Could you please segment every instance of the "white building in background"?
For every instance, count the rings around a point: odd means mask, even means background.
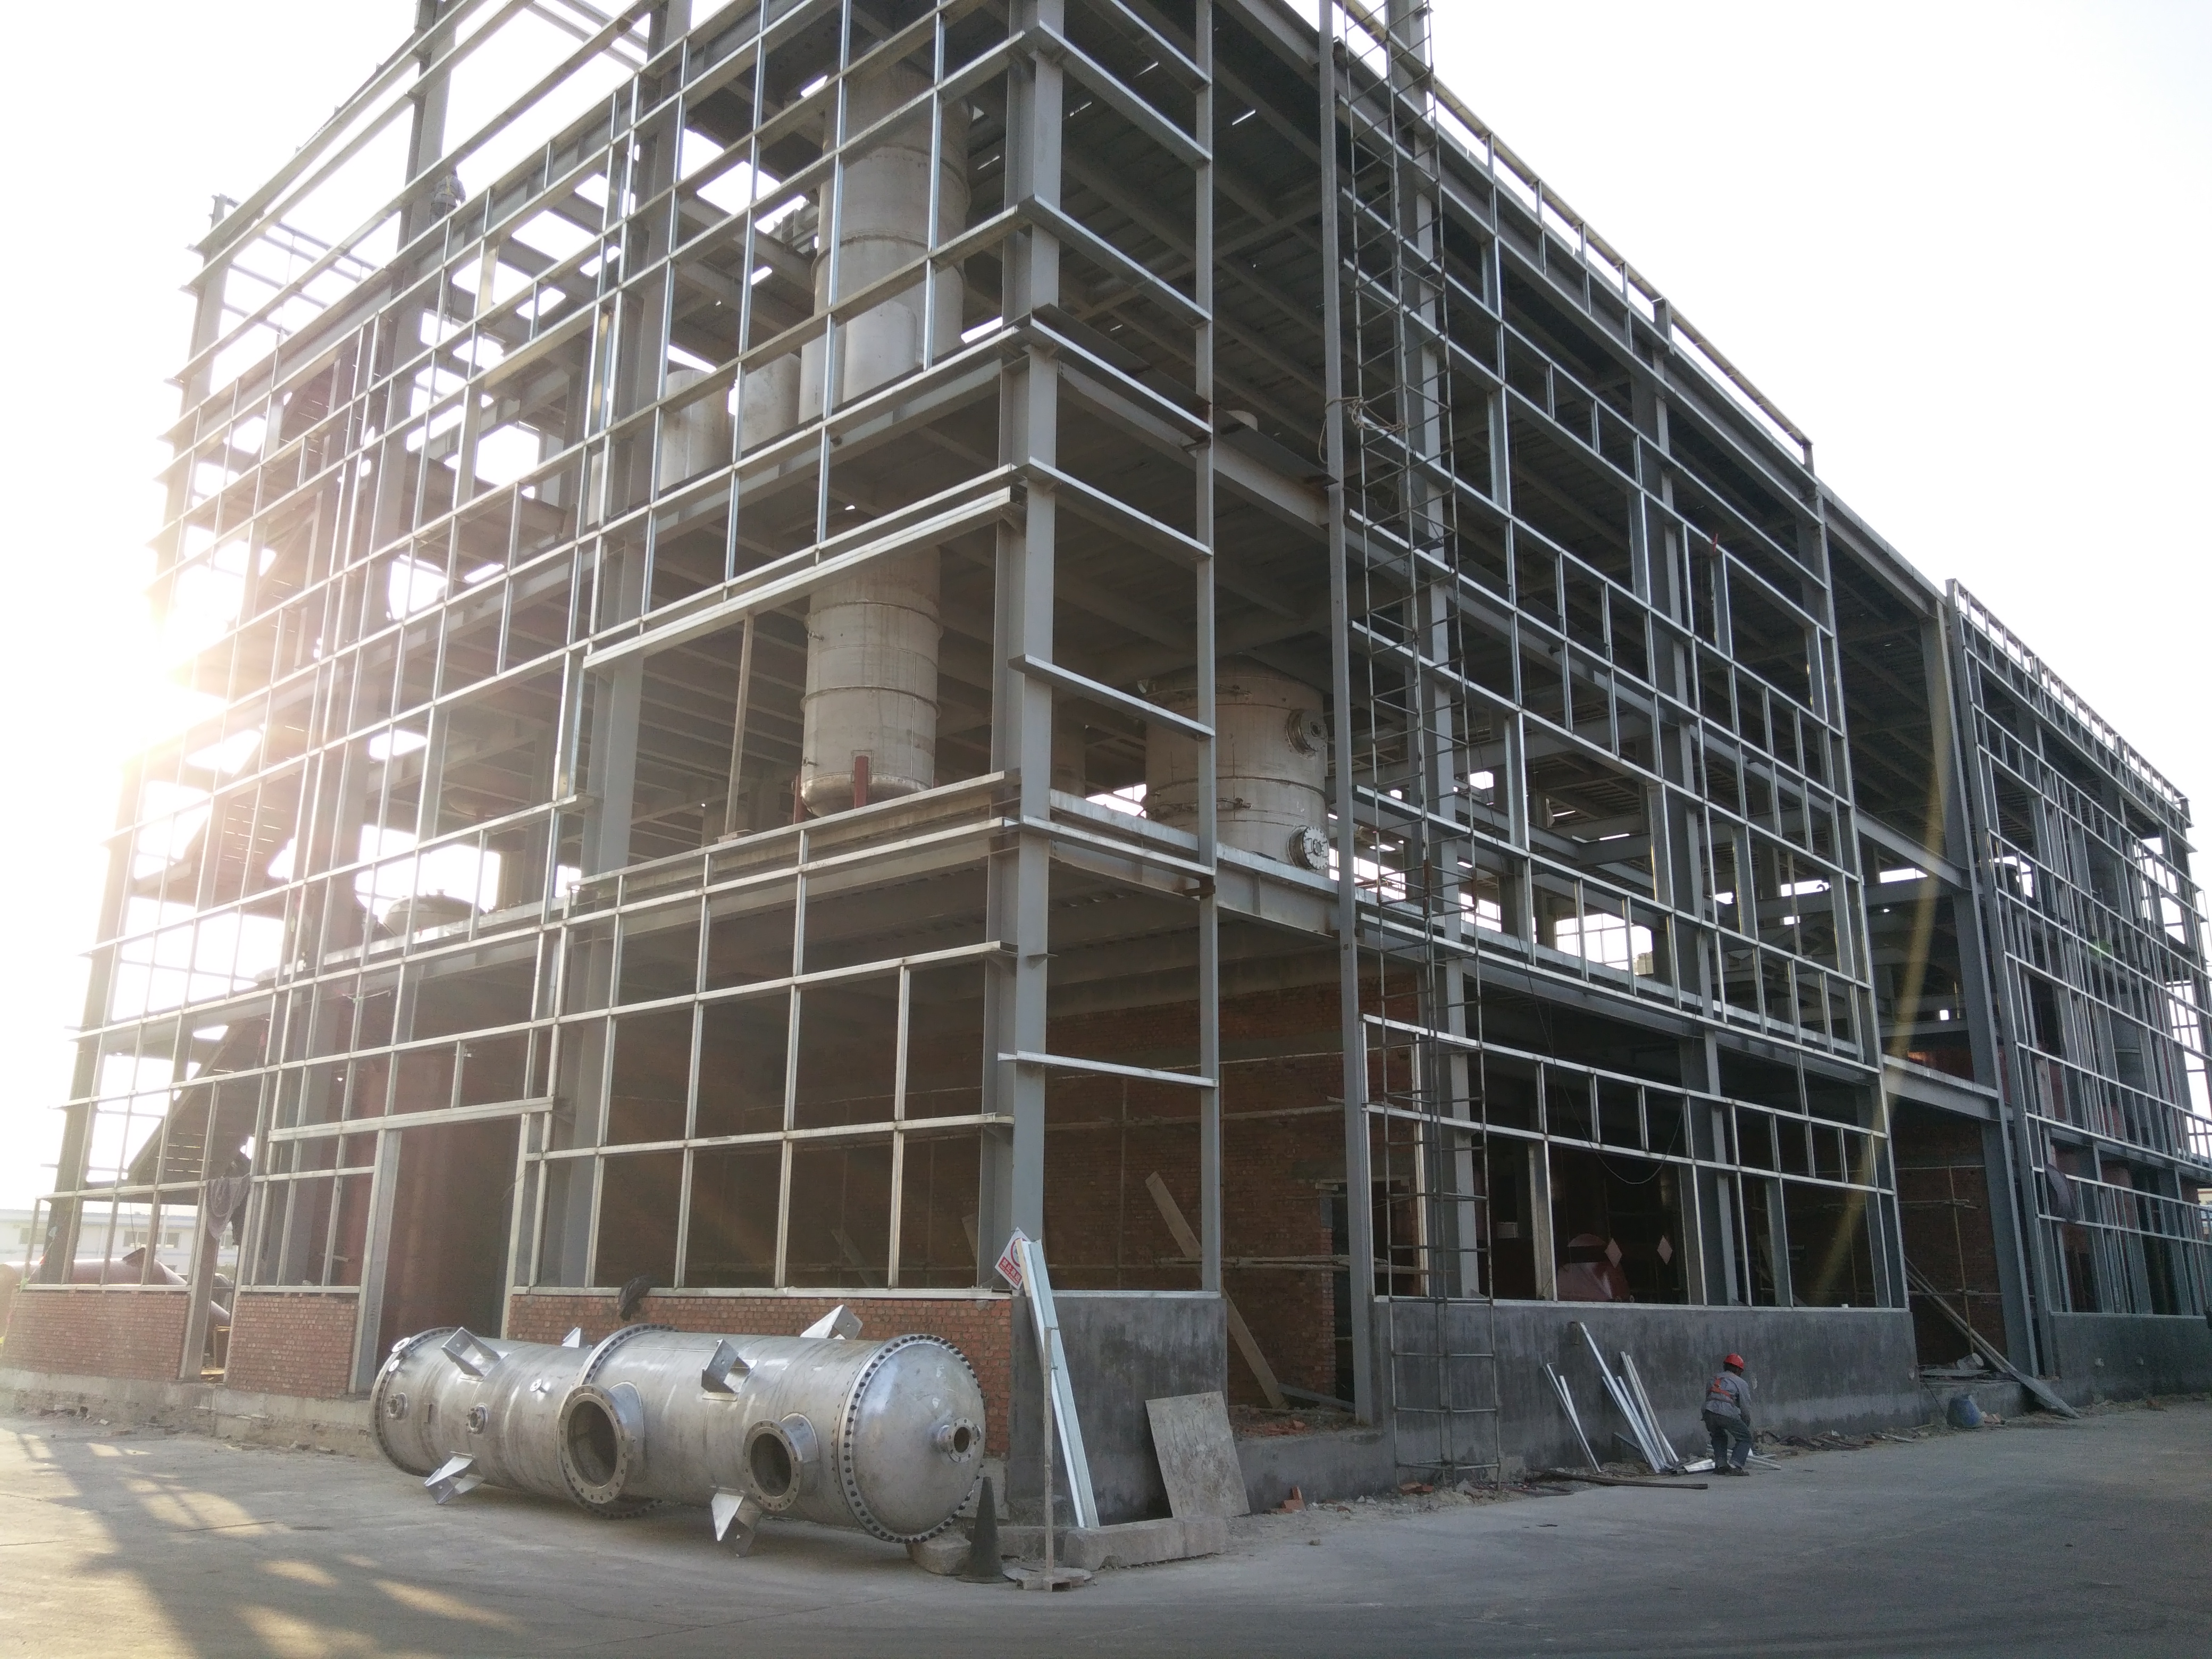
[[[26,1266],[33,1252],[36,1217],[29,1207],[0,1208],[0,1262],[20,1267]],[[181,1274],[190,1272],[192,1215],[189,1211],[164,1218],[155,1246],[157,1260]],[[125,1206],[117,1213],[111,1255],[118,1257],[146,1243],[149,1212],[145,1206]],[[99,1234],[105,1230],[105,1218],[88,1214],[79,1243],[79,1255],[98,1254]]]

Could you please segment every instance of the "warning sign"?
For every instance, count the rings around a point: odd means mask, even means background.
[[[997,1273],[1015,1291],[1023,1289],[1023,1277],[1019,1246],[1028,1241],[1020,1228],[1015,1228],[996,1263]]]

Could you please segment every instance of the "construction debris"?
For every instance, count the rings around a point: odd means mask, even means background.
[[[1548,1362],[1544,1368],[1559,1401],[1563,1410],[1582,1448],[1587,1466],[1595,1468],[1598,1462],[1583,1428],[1567,1384]]]
[[[1905,1269],[1912,1291],[1933,1305],[1945,1319],[1968,1338],[1977,1352],[2003,1374],[2008,1376],[2045,1409],[2071,1419],[2081,1414],[2041,1381],[2017,1370],[2005,1355],[1987,1341],[1908,1261]]]
[[[1232,1299],[1224,1291],[1221,1297],[1231,1340],[1246,1362],[1268,1404],[1278,1410],[1286,1407],[1285,1393]],[[1156,1170],[1147,1176],[1146,1186],[1179,1249],[1194,1260],[1202,1255],[1200,1242],[1189,1225],[1160,1175]],[[1314,1399],[1317,1397],[1299,1390],[1303,1397]]]
[[[1639,1455],[1654,1474],[1666,1474],[1680,1473],[1682,1462],[1658,1425],[1634,1367],[1632,1358],[1625,1351],[1621,1352],[1622,1373],[1617,1377],[1607,1367],[1592,1332],[1579,1320],[1573,1324],[1585,1338],[1607,1390],[1621,1416],[1627,1420]]]

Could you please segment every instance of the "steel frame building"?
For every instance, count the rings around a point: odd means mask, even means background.
[[[395,1334],[455,1322],[526,1335],[611,1316],[612,1287],[649,1275],[655,1316],[751,1329],[833,1293],[914,1323],[1002,1307],[990,1266],[1013,1227],[1048,1241],[1056,1279],[1149,1346],[1206,1385],[1339,1401],[1389,1425],[1397,1468],[1490,1471],[1557,1432],[1522,1380],[1568,1319],[1632,1300],[1637,1342],[1701,1352],[1753,1317],[1777,1374],[1850,1373],[1799,1393],[1894,1414],[1913,1364],[1956,1352],[1929,1300],[1942,1295],[2023,1366],[2065,1378],[2147,1341],[2163,1376],[2207,1372],[2207,985],[2184,800],[1972,598],[1934,589],[1820,484],[1802,433],[1431,74],[1425,4],[1211,0],[422,0],[416,33],[276,175],[208,234],[155,586],[208,715],[133,767],[118,823],[72,1099],[7,1363],[65,1370],[64,1325],[120,1318],[99,1290],[173,1291],[106,1240],[117,1205],[203,1218],[193,1282],[112,1364],[302,1395],[358,1393]],[[811,599],[921,549],[938,561],[934,778],[916,793],[810,807]],[[1326,818],[1291,848],[1241,845],[1219,709],[1258,677],[1305,689],[1304,742],[1328,757]],[[848,263],[869,161],[896,144],[927,160],[918,246],[890,270]],[[902,373],[855,387],[870,327],[920,296]],[[1196,781],[1187,814],[1159,810],[1165,751]]]

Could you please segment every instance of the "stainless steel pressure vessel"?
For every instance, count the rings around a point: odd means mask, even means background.
[[[981,1390],[959,1350],[935,1337],[909,1334],[876,1343],[832,1338],[702,1334],[640,1324],[620,1328],[592,1347],[510,1342],[454,1329],[433,1330],[394,1344],[370,1397],[375,1434],[397,1466],[434,1480],[450,1466],[463,1491],[480,1480],[574,1501],[599,1516],[618,1517],[662,1500],[716,1506],[738,1496],[765,1511],[864,1529],[887,1540],[914,1541],[943,1529],[968,1496],[978,1475],[985,1425]]]

